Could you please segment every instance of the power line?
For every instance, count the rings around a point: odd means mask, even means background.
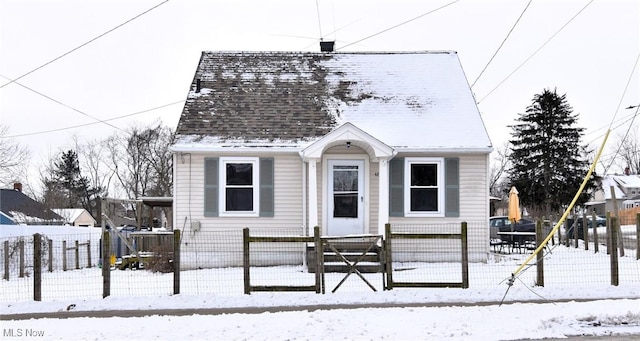
[[[427,15],[449,6],[460,1],[461,0],[456,0],[451,2],[433,10],[427,12],[413,18],[405,21],[401,23],[388,28],[368,36],[354,42],[348,44],[336,50],[342,49],[355,44],[359,43],[363,41],[391,30],[408,23],[414,21]]]
[[[604,173],[606,174],[609,169],[612,165],[622,146],[627,137],[635,119],[640,111],[640,104],[636,108],[636,113],[634,114],[630,124],[628,126],[624,136],[619,144],[617,149],[608,166],[605,168]],[[616,112],[613,117],[610,126],[612,125],[615,118],[620,107],[625,94],[627,91],[630,83],[632,79],[637,66],[640,59],[640,53],[635,61],[634,66],[628,80],[624,90],[617,107]]]
[[[13,83],[30,74],[68,55],[89,44],[103,37],[121,27],[127,24],[153,10],[168,2],[170,0],[166,0],[154,6],[141,13],[126,21],[103,33],[84,43],[74,48],[51,60],[12,80],[11,81],[0,86],[1,89],[8,85]]]
[[[103,123],[115,129],[123,131],[122,129],[118,127],[100,119],[86,113],[82,111],[64,103],[49,96],[31,88],[15,80],[12,80],[3,75],[0,75],[2,77],[10,80],[11,82],[16,84],[43,97],[48,99],[56,103],[74,111],[90,118],[97,121],[97,123]]]
[[[513,71],[506,77],[495,87],[487,94],[483,98],[479,100],[477,104],[481,103],[485,99],[489,96],[498,88],[505,82],[514,74],[525,64],[531,59],[543,48],[554,38],[567,26],[579,15],[595,0],[591,0],[581,9],[559,29],[546,41],[526,59]]]
[[[604,127],[604,126],[586,134],[584,135],[592,135],[599,131],[604,129],[609,130],[609,129],[613,131],[621,127],[622,126],[626,126],[627,122],[633,121],[640,113],[636,112],[636,113],[629,114],[629,117],[626,117],[619,119],[617,125],[613,126],[611,124],[608,126]],[[595,142],[600,139],[606,135],[606,130],[605,133],[601,133],[596,137],[587,142],[587,144],[590,144]]]
[[[61,128],[35,132],[5,136],[0,136],[0,138],[12,138],[28,136],[44,134],[48,133],[61,131],[73,129],[97,124],[102,122],[93,122],[89,123]],[[160,109],[173,105],[185,102],[185,100],[180,100],[152,108],[128,114],[115,117],[108,119],[102,120],[103,122],[107,121],[112,121],[141,114]]]
[[[523,16],[526,11],[529,7],[532,1],[533,0],[529,0],[529,1],[526,6],[509,31],[507,35],[497,49],[493,55],[488,62],[474,81],[471,86],[472,87],[473,87],[493,60],[505,43]]]
[[[318,19],[319,34],[321,41],[323,36],[322,33],[321,23],[320,14],[319,5],[318,0],[316,0],[317,20]]]

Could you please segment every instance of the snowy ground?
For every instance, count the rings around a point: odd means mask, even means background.
[[[207,288],[207,280],[216,276],[208,271],[186,271],[181,274],[185,286],[180,295],[171,295],[170,275],[151,274],[147,271],[112,271],[113,278],[129,279],[118,282],[129,286],[133,283],[163,288],[157,292],[146,291],[146,296],[134,296],[121,292],[117,285],[112,290],[113,295],[105,299],[98,298],[102,289],[89,274],[100,270],[90,269],[66,272],[77,276],[71,281],[97,288],[88,298],[58,298],[35,302],[22,299],[24,287],[11,287],[16,281],[2,281],[0,292],[2,323],[2,338],[21,339],[40,337],[49,340],[73,340],[96,339],[123,340],[359,340],[423,340],[442,339],[465,340],[509,340],[535,338],[560,338],[570,335],[625,335],[630,339],[640,339],[640,262],[631,257],[621,257],[622,275],[619,286],[611,286],[607,277],[586,268],[584,264],[606,263],[608,258],[602,251],[600,255],[558,246],[545,262],[547,277],[544,287],[534,286],[535,268],[527,270],[510,287],[506,281],[527,255],[495,256],[487,264],[471,264],[470,269],[470,289],[398,289],[382,291],[380,274],[366,276],[378,291],[373,291],[353,274],[335,294],[330,292],[342,277],[328,275],[326,294],[304,293],[255,293],[243,295],[240,287],[220,295],[222,288]],[[15,314],[57,312],[66,315],[68,310],[75,314],[112,314],[117,317],[84,317],[5,320]],[[411,271],[401,271],[397,275],[408,279],[433,270],[432,265],[410,264]],[[283,269],[271,271],[264,269],[251,274],[255,282],[270,281],[279,278],[268,274],[284,274]],[[574,270],[568,274],[573,281],[568,283],[557,274],[567,272],[567,267]],[[181,309],[180,316],[173,316],[159,309]],[[140,311],[149,311],[148,316],[138,317]],[[212,308],[224,309],[210,316]],[[199,292],[189,283],[198,283]],[[257,308],[249,314],[245,308]],[[43,288],[43,296],[47,296],[47,288]]]

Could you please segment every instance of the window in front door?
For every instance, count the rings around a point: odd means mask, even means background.
[[[333,217],[340,218],[358,218],[358,166],[347,166],[333,165],[333,186],[334,206]]]

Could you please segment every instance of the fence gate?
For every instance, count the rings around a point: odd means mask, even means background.
[[[385,224],[385,238],[386,272],[387,278],[385,290],[390,290],[397,287],[412,288],[441,288],[448,287],[469,288],[468,255],[467,232],[467,223],[462,221],[460,233],[453,234],[445,233],[392,233],[390,224]],[[462,278],[461,282],[397,282],[393,280],[393,270],[392,255],[393,251],[391,247],[392,241],[402,239],[420,240],[437,239],[459,239],[461,243],[461,263]]]

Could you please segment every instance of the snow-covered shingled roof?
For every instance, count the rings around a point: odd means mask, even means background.
[[[615,194],[616,199],[629,199],[621,187],[628,188],[640,188],[640,175],[607,175],[602,178],[602,183],[601,184],[605,199],[612,199],[611,187],[613,187]]]
[[[489,150],[491,143],[456,53],[449,51],[436,52],[362,53],[242,52],[203,52],[176,131],[174,150],[195,149],[207,150],[207,146],[258,146],[303,147],[325,135],[345,122],[349,122],[388,145],[397,148]]]

